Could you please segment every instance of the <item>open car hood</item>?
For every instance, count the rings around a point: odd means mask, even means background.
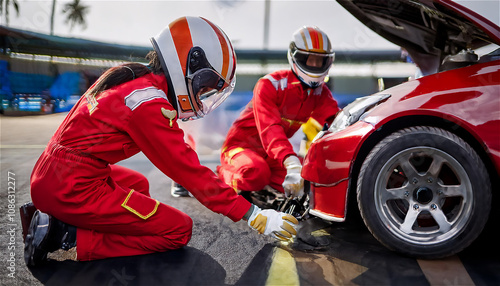
[[[437,72],[443,59],[449,55],[455,55],[462,51],[469,49],[476,49],[492,43],[500,45],[500,28],[492,22],[467,8],[449,0],[337,0],[340,4],[365,25],[386,39],[406,49],[414,61],[419,67],[424,75],[431,74]]]

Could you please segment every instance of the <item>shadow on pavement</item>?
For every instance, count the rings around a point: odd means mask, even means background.
[[[301,285],[325,285],[329,284],[340,285],[348,284],[367,285],[430,285],[419,264],[417,259],[399,254],[386,248],[376,240],[364,225],[360,218],[340,223],[329,223],[317,218],[311,218],[303,222],[298,234],[298,243],[294,244],[292,249],[300,276]],[[500,254],[500,248],[497,243],[498,237],[497,233],[500,219],[499,210],[493,210],[490,221],[477,240],[464,250],[456,255],[464,266],[473,282],[477,285],[500,285],[500,262],[498,258]],[[457,281],[451,277],[449,281],[444,279],[443,283],[453,284]],[[447,268],[447,260],[443,258],[441,267]]]
[[[63,261],[50,260],[45,266],[30,269],[35,278],[45,285],[224,285],[226,273],[220,264],[207,254],[191,247],[185,247],[181,249],[166,252],[145,255],[113,258],[84,262],[78,262],[69,260]]]
[[[266,244],[255,256],[242,275],[235,285],[266,285],[266,281],[269,275],[268,271],[272,262],[273,256],[273,250],[275,246],[272,244]]]

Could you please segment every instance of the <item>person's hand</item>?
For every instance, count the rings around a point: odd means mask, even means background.
[[[298,225],[298,220],[291,215],[287,214],[271,209],[267,209],[263,210],[256,206],[252,205],[253,210],[248,220],[248,225],[253,229],[257,230],[259,233],[270,236],[279,240],[285,241],[291,238],[297,233],[296,229]]]
[[[286,196],[299,197],[303,195],[304,189],[304,181],[300,174],[301,172],[302,166],[298,157],[294,156],[290,156],[285,159],[283,163],[287,171],[283,185],[285,192]]]

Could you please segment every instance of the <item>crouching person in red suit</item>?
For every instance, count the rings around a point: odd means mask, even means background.
[[[319,131],[325,123],[331,123],[339,109],[337,104],[324,81],[334,60],[334,53],[328,36],[318,28],[313,26],[301,28],[294,33],[288,52],[288,58],[291,69],[276,71],[265,76],[258,81],[253,91],[253,98],[235,121],[229,130],[222,149],[221,158],[221,164],[218,168],[219,176],[228,184],[243,195],[249,197],[262,190],[270,190],[284,193],[288,197],[300,197],[303,193],[303,180],[300,176],[302,165],[289,140],[304,123],[312,121]]]
[[[192,219],[187,215],[150,197],[148,182],[142,174],[113,164],[142,151],[156,167],[173,180],[185,186],[204,206],[235,221],[246,219],[250,227],[263,234],[286,240],[296,234],[297,220],[289,215],[273,211],[260,209],[238,195],[209,169],[201,165],[196,154],[184,141],[184,135],[176,120],[201,118],[219,105],[232,91],[235,81],[236,56],[230,41],[221,29],[206,19],[195,17],[184,17],[176,20],[152,39],[154,51],[147,55],[151,63],[147,66],[135,62],[108,69],[82,97],[63,121],[34,167],[31,178],[31,196],[36,209],[25,240],[25,260],[28,266],[36,266],[46,261],[47,254],[60,248],[67,249],[77,246],[77,260],[90,260],[121,256],[140,255],[183,247],[189,242],[192,232]]]

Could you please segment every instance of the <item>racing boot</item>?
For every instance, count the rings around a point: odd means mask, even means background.
[[[47,261],[47,254],[59,249],[68,250],[76,246],[76,227],[62,222],[54,217],[37,210],[34,214],[25,241],[24,257],[27,266],[37,266],[41,265]]]
[[[175,182],[172,182],[171,189],[171,195],[174,197],[193,197],[191,193],[181,185]]]
[[[26,203],[20,207],[20,213],[22,228],[23,242],[25,242],[26,237],[34,214],[37,209],[32,202],[28,202],[30,203]]]

